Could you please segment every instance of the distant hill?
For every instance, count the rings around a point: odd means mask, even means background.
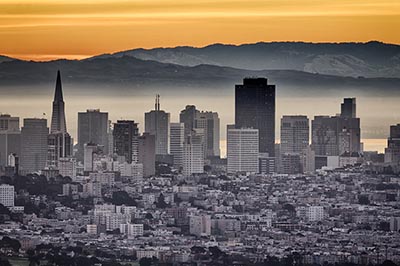
[[[299,93],[312,91],[317,93],[332,90],[346,90],[350,89],[377,94],[385,94],[400,93],[400,79],[394,78],[358,78],[316,74],[293,70],[263,70],[259,71],[209,65],[185,66],[148,60],[143,60],[130,56],[114,56],[110,57],[101,57],[82,60],[59,60],[47,62],[38,62],[14,60],[0,63],[0,87],[11,86],[28,86],[54,83],[56,70],[61,69],[63,82],[77,84],[82,88],[86,85],[93,85],[103,90],[112,87],[114,91],[123,88],[131,90],[136,88],[141,89],[149,87],[161,87],[179,89],[197,89],[201,88],[214,90],[219,89],[232,89],[234,84],[241,82],[244,77],[253,76],[265,76],[273,83],[286,92],[294,92]]]
[[[400,46],[374,41],[365,43],[316,43],[294,42],[263,42],[251,44],[235,45],[214,44],[202,48],[186,47],[143,49],[137,49],[102,55],[93,58],[118,58],[124,56],[132,56],[139,59],[156,61],[164,63],[170,63],[188,66],[195,66],[201,64],[206,64],[231,67],[252,70],[293,70],[330,75],[360,77],[395,77],[400,78]]]

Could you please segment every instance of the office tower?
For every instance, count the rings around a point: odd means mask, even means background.
[[[275,152],[274,148],[275,140],[275,85],[269,85],[266,78],[245,78],[243,81],[243,85],[235,85],[235,125],[238,129],[245,128],[249,128],[258,129],[259,133],[259,153],[268,153],[270,157],[275,157]]]
[[[276,172],[277,165],[276,160],[277,162],[276,157],[268,157],[270,156],[266,153],[260,153],[259,156],[258,160],[259,164],[259,173],[266,174],[272,174]]]
[[[356,118],[356,98],[344,98],[344,100],[342,104],[341,105],[341,117],[348,118]]]
[[[6,207],[14,207],[14,186],[6,184],[2,184],[1,186],[0,184],[0,204],[1,204]]]
[[[259,171],[259,162],[258,158],[259,154],[258,150],[259,146],[259,133],[258,129],[246,128],[236,128],[235,125],[227,125],[227,173],[245,172],[258,173]]]
[[[281,161],[280,165],[281,169],[280,168],[280,173],[285,174],[297,174],[302,173],[301,167],[301,163],[300,154],[296,153],[286,153],[281,155]]]
[[[315,159],[315,151],[312,150],[311,146],[309,146],[303,150],[300,154],[300,158],[301,162],[302,170],[303,173],[310,173],[314,172],[316,168]]]
[[[169,142],[170,140],[169,136],[170,132],[170,114],[160,109],[160,100],[159,95],[156,95],[155,109],[149,112],[145,113],[145,132],[146,132],[155,136],[156,146],[156,155],[165,155],[169,154],[170,144]]]
[[[183,147],[183,159],[182,163],[183,173],[185,176],[189,176],[193,174],[199,174],[204,172],[204,131],[200,130],[192,130],[191,134],[185,136],[185,139]]]
[[[19,157],[17,154],[11,153],[13,154],[9,154],[8,159],[7,165],[4,170],[5,170],[4,172],[5,176],[11,177],[19,174]]]
[[[138,137],[139,135],[138,124],[131,120],[118,120],[117,123],[114,123],[113,135],[114,149],[114,153],[119,156],[124,156],[126,161],[129,163],[133,162],[137,162],[138,158]]]
[[[78,151],[77,156],[78,160],[83,161],[83,153],[84,145],[88,143],[92,143],[97,144],[103,146],[103,150],[105,154],[108,154],[108,147],[109,149],[108,141],[109,137],[108,133],[109,131],[109,127],[108,112],[102,112],[98,109],[90,109],[85,112],[78,112]]]
[[[179,167],[183,166],[182,165],[183,150],[184,142],[184,123],[171,123],[170,126],[170,154],[173,156],[174,166]]]
[[[47,119],[30,118],[26,118],[24,121],[24,125],[21,130],[21,171],[24,173],[30,173],[37,172],[44,169],[46,165],[47,156],[48,148],[48,141],[49,129],[47,126]]]
[[[155,175],[155,151],[156,147],[155,140],[155,136],[148,133],[143,133],[143,135],[138,138],[138,163],[143,164],[143,176],[145,177],[149,177]]]
[[[355,114],[355,99],[352,100],[351,108],[347,107],[351,104],[346,103],[342,104],[342,109],[346,111],[339,116],[315,116],[312,122],[312,147],[317,156],[339,156],[345,153],[359,153],[361,149],[361,143],[360,138],[361,134],[360,129],[360,119],[355,117],[349,117],[349,114]]]
[[[180,113],[180,123],[184,123],[185,129],[185,137],[191,134],[193,129],[195,128],[195,122],[196,114],[199,112],[194,105],[187,105],[184,110],[183,109]]]
[[[219,148],[220,142],[220,120],[218,116],[218,113],[214,112],[205,112],[201,111],[196,113],[195,118],[195,128],[204,129],[204,142],[205,146],[204,148],[205,154],[205,158],[209,157],[220,156],[220,146]]]
[[[65,104],[63,98],[61,79],[60,71],[58,69],[57,74],[55,91],[52,109],[52,113],[51,128],[50,133],[60,133],[58,132],[66,133],[67,131],[66,125],[65,108]]]
[[[4,168],[7,164],[8,156],[13,153],[20,155],[20,140],[21,134],[19,126],[19,117],[13,117],[8,114],[0,114],[0,168]]]
[[[387,148],[385,148],[385,163],[398,164],[400,163],[400,124],[396,124],[398,125],[394,125],[390,126],[390,135],[387,142]]]
[[[52,108],[52,118],[51,122],[50,133],[48,137],[48,156],[46,164],[48,168],[57,168],[59,159],[69,157],[72,155],[72,151],[73,141],[71,137],[67,131],[66,125],[65,108],[65,104],[63,98],[62,86],[61,81],[60,71],[58,71],[57,74],[56,84],[54,98]]]
[[[307,116],[295,115],[297,116],[283,116],[281,120],[281,137],[280,148],[282,154],[291,153],[296,153],[298,154],[309,145],[309,121]]]

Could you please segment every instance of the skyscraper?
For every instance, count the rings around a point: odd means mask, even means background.
[[[57,75],[54,98],[52,106],[52,117],[51,124],[50,133],[48,137],[48,153],[47,164],[46,164],[48,168],[57,168],[59,159],[64,158],[70,157],[72,153],[73,140],[67,131],[66,125],[65,108],[65,104],[63,98],[61,79],[60,71],[57,71]]]
[[[341,105],[341,117],[348,118],[356,118],[356,98],[344,98],[344,100],[342,104]]]
[[[20,155],[20,138],[19,117],[13,117],[8,114],[0,114],[0,168],[4,168],[7,164],[8,156],[13,153],[19,155]]]
[[[160,109],[160,100],[159,95],[156,95],[155,109],[149,112],[145,113],[145,132],[146,132],[155,136],[156,146],[156,155],[165,155],[169,154],[170,146],[170,140],[169,136],[170,132],[170,114]]]
[[[114,145],[114,153],[120,156],[124,156],[126,161],[129,163],[136,162],[138,161],[138,137],[139,135],[138,124],[131,120],[118,120],[117,123],[114,123],[113,135]]]
[[[183,109],[180,113],[180,123],[184,123],[185,129],[185,136],[187,136],[191,134],[193,129],[195,128],[195,124],[196,114],[199,112],[194,105],[187,105],[184,110]]]
[[[21,130],[21,154],[20,158],[21,168],[21,172],[26,173],[30,173],[39,171],[44,169],[46,165],[47,156],[48,148],[48,141],[49,129],[47,126],[47,119],[30,118],[26,118],[24,121],[24,125]]]
[[[61,81],[61,75],[59,69],[57,72],[56,84],[54,98],[52,108],[52,113],[51,128],[50,133],[66,133],[67,131],[66,125],[65,108],[65,104],[63,98],[62,86]]]
[[[155,153],[156,147],[155,140],[155,136],[148,133],[143,133],[143,135],[139,137],[138,138],[138,163],[142,164],[143,166],[143,176],[145,177],[149,177],[154,175],[155,173],[155,159],[156,161]]]
[[[184,124],[182,123],[171,123],[170,126],[170,153],[173,157],[174,165],[177,167],[181,167],[182,165],[183,150],[184,140],[185,139],[184,134]]]
[[[243,128],[249,128],[258,129],[259,133],[259,152],[264,153],[268,153],[271,158],[275,155],[275,151],[274,147],[275,143],[275,85],[269,85],[266,78],[245,78],[243,81],[243,85],[235,85],[235,125],[238,129]]]
[[[195,118],[195,128],[204,129],[204,146],[205,158],[210,157],[216,156],[220,156],[220,120],[218,116],[218,113],[214,112],[205,112],[201,111],[196,113]]]
[[[259,133],[258,129],[246,128],[236,128],[235,125],[227,125],[227,173],[245,172],[258,173],[259,171],[259,154],[258,150],[259,146]]]
[[[361,149],[360,138],[361,134],[360,129],[360,118],[352,117],[356,112],[355,99],[351,99],[351,104],[345,100],[341,108],[343,112],[338,116],[315,116],[312,122],[312,147],[317,156],[339,156],[345,153],[359,153]]]
[[[189,176],[193,174],[199,174],[204,172],[204,130],[192,130],[191,134],[185,136],[185,139],[183,149],[183,161],[182,165],[183,169],[183,173],[185,176]]]
[[[400,124],[396,124],[398,125],[392,125],[390,128],[390,135],[387,142],[387,148],[385,148],[385,163],[398,164],[400,163]]]
[[[307,116],[296,115],[294,116],[283,116],[281,120],[281,142],[280,148],[282,154],[291,153],[295,153],[300,154],[304,149],[308,147],[309,143],[309,121]]]
[[[77,156],[80,161],[84,160],[83,159],[83,153],[84,145],[88,143],[93,143],[102,146],[104,154],[108,154],[108,149],[109,145],[108,142],[109,138],[108,133],[109,129],[108,112],[102,112],[98,109],[90,109],[85,112],[78,112],[78,152]]]

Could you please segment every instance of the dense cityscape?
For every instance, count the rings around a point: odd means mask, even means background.
[[[364,150],[361,138],[360,120],[357,116],[356,98],[344,98],[338,109],[339,113],[331,116],[316,115],[313,119],[301,114],[290,114],[276,118],[276,90],[280,87],[268,83],[266,78],[243,78],[243,84],[232,84],[232,91],[235,95],[235,124],[222,126],[217,112],[197,110],[196,106],[183,104],[178,121],[170,121],[170,113],[161,109],[161,95],[155,95],[154,109],[144,114],[144,132],[139,132],[139,125],[133,120],[110,121],[107,112],[92,108],[78,114],[78,132],[76,142],[68,132],[61,76],[58,70],[50,122],[43,118],[20,118],[1,110],[0,121],[0,243],[1,265],[120,265],[395,265],[400,263],[400,124],[391,125],[385,153]],[[226,127],[226,159],[220,152],[220,126]],[[276,119],[280,120],[280,137],[276,136]]]

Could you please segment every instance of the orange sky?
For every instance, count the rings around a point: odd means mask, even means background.
[[[263,41],[298,41],[329,42],[378,40],[391,43],[400,43],[400,0],[183,0],[176,1],[166,0],[11,0],[0,0],[0,54],[26,59],[41,60],[60,58],[84,58],[92,55],[141,47],[148,48],[184,45],[201,46],[216,42],[236,44]]]

